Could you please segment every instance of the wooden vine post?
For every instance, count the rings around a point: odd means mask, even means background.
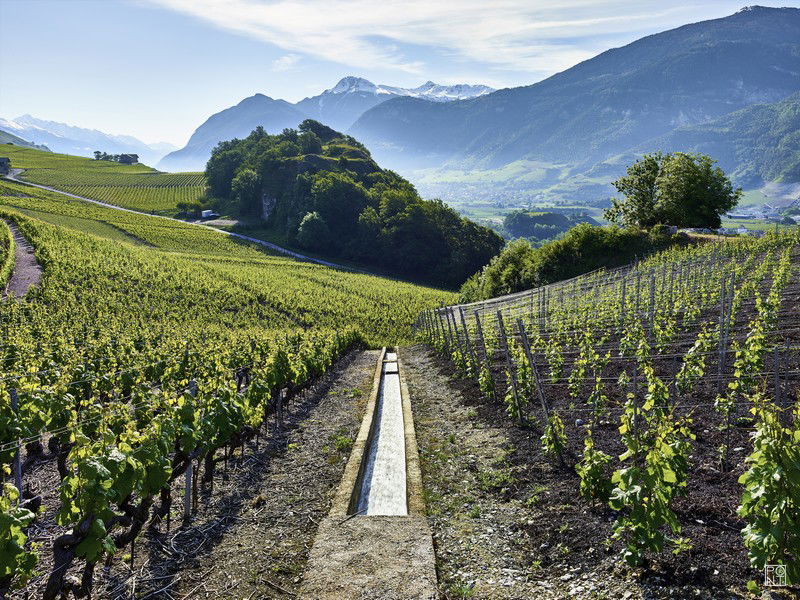
[[[16,449],[13,460],[13,472],[16,486],[22,499],[22,477],[21,454],[21,440],[18,438],[16,442]],[[19,415],[18,396],[15,388],[11,388],[9,392],[11,400],[11,406],[12,410],[15,415],[17,420],[19,420]]]
[[[436,334],[436,339],[440,341],[442,345],[447,345],[447,341],[444,332],[441,320],[441,309],[434,310],[435,318],[434,322]]]
[[[474,314],[476,325],[476,333],[477,341],[483,354],[485,364],[486,368],[491,368],[491,362],[486,345],[479,313],[475,310]]]
[[[539,376],[537,367],[530,345],[529,339],[522,319],[518,319],[517,324],[526,356],[534,377],[534,382],[539,400],[543,411],[545,422],[549,422],[549,407],[544,396]]]
[[[448,328],[451,328],[451,321],[452,319],[452,330],[451,334],[454,339],[454,347],[456,347],[461,355],[462,359],[466,362],[467,356],[465,352],[458,332],[458,328],[455,317],[455,312],[453,308],[449,308],[447,312],[448,318]]]
[[[518,386],[517,384],[514,363],[510,353],[508,342],[506,335],[504,322],[501,310],[497,310],[498,331],[501,348],[505,355],[508,375],[510,381],[513,394],[514,402],[520,422],[522,422],[522,416],[520,408]]]
[[[497,397],[494,378],[491,375],[491,370],[493,357],[489,355],[489,351],[486,344],[481,321],[478,311],[474,312],[476,327],[476,335],[478,344],[480,344],[480,349],[483,355],[484,367],[490,375],[490,380],[492,385],[491,394],[491,399],[495,401]],[[477,373],[478,378],[480,381],[480,372]]]
[[[460,319],[464,333],[466,346],[467,346],[470,362],[472,366],[473,373],[477,379],[478,373],[478,365],[474,348],[469,336],[469,330],[467,326],[466,320],[463,308],[459,307]]]
[[[186,522],[190,519],[192,510],[192,497],[194,478],[193,457],[190,453],[187,459],[188,462],[185,473],[184,498],[184,513],[183,517]],[[189,384],[189,393],[194,398],[197,394],[197,385],[195,380],[191,380]]]

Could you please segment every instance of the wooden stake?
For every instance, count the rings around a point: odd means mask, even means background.
[[[469,336],[469,332],[466,321],[463,308],[459,307],[460,319],[465,338],[465,342],[474,374],[477,380],[478,374],[478,365],[473,345]]]
[[[13,469],[15,481],[15,485],[19,491],[20,501],[22,498],[22,476],[21,453],[21,440],[18,438],[16,442],[16,449],[13,460]],[[19,420],[19,415],[18,396],[15,388],[11,388],[9,391],[11,400],[11,407],[17,421]]]
[[[545,422],[549,422],[549,408],[544,396],[540,380],[536,363],[530,347],[529,339],[522,319],[518,319],[517,324],[520,333],[521,339],[525,353],[533,374],[535,386],[537,390],[537,394],[544,414]]]
[[[503,320],[502,313],[499,309],[497,312],[498,329],[499,339],[501,344],[501,348],[505,354],[508,373],[512,389],[515,404],[520,422],[522,422],[522,416],[519,403],[519,396],[514,364],[510,353]]]

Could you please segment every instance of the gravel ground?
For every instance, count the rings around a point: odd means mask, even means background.
[[[24,296],[31,287],[40,285],[43,274],[42,267],[38,264],[32,246],[13,223],[7,222],[15,240],[15,265],[6,287],[4,296],[12,295],[18,298]]]

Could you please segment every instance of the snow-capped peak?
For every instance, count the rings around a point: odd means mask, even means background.
[[[377,86],[368,80],[358,77],[352,76],[348,76],[341,79],[334,88],[325,91],[334,94],[360,92],[377,93]]]
[[[337,85],[323,92],[330,94],[365,93],[377,95],[386,95],[407,96],[426,99],[432,101],[443,102],[473,98],[493,92],[494,89],[484,85],[476,85],[460,84],[448,86],[437,84],[432,81],[428,81],[416,88],[406,88],[383,85],[377,85],[363,78],[352,76],[347,76],[340,80]]]
[[[459,84],[448,86],[441,85],[428,81],[422,85],[409,91],[427,99],[437,101],[446,101],[466,99],[472,98],[484,95],[495,91],[494,89],[484,85],[479,85]]]

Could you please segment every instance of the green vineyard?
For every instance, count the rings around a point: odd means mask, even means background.
[[[0,305],[0,406],[0,461],[7,476],[0,502],[0,592],[30,589],[48,599],[90,593],[97,564],[134,545],[147,522],[171,519],[173,498],[184,499],[184,484],[213,483],[214,467],[222,452],[269,435],[266,422],[280,423],[284,405],[316,384],[339,357],[355,346],[401,343],[411,338],[411,323],[420,310],[453,300],[453,294],[270,255],[260,247],[209,229],[95,205],[16,183],[0,183],[0,217],[15,224],[32,244],[45,273],[40,287],[31,289],[25,299]],[[54,487],[36,485],[39,480],[53,481]]]
[[[800,322],[798,272],[800,236],[796,230],[763,238],[670,250],[617,271],[596,273],[511,296],[425,311],[414,324],[419,335],[448,358],[463,377],[473,378],[487,401],[502,403],[509,417],[541,436],[536,454],[554,465],[554,478],[579,477],[572,489],[596,510],[581,518],[618,546],[629,565],[651,564],[667,553],[691,553],[696,543],[712,555],[725,542],[743,544],[752,568],[763,571],[766,565],[784,565],[789,583],[800,583],[800,407],[797,384]],[[602,506],[609,508],[610,528],[603,520]]]
[[[22,178],[30,182],[55,188],[80,196],[126,208],[149,213],[175,214],[178,203],[190,203],[205,193],[205,176],[201,173],[162,173],[143,165],[124,165],[109,161],[98,161],[86,158],[42,152],[30,149],[8,146],[3,148],[2,153],[10,157],[13,167],[25,169]]]

